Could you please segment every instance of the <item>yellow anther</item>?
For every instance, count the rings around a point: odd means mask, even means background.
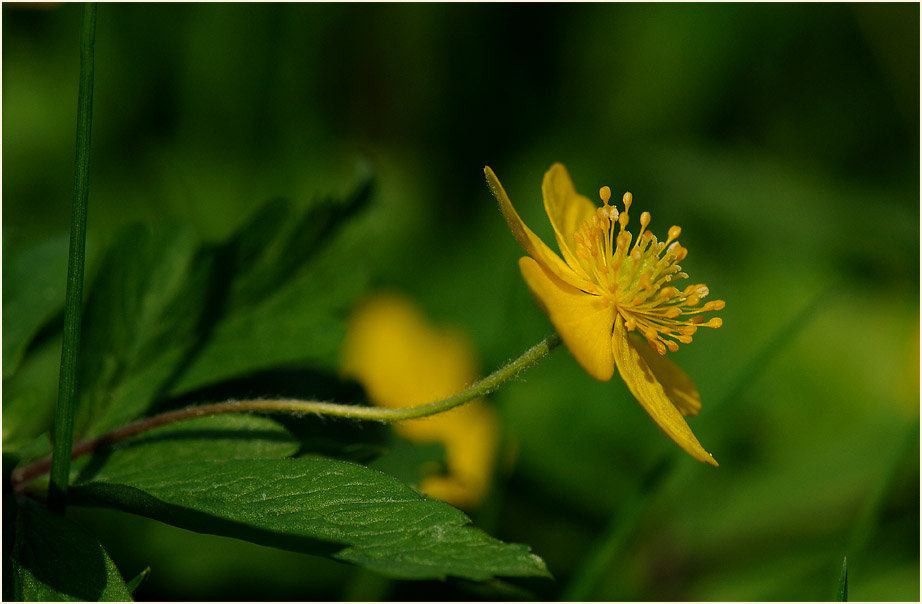
[[[665,313],[665,317],[672,319],[677,318],[681,313],[681,308],[673,306],[668,309]]]
[[[696,295],[691,295],[686,299],[685,304],[685,305],[693,307],[698,305],[700,302],[700,298]]]
[[[650,278],[650,272],[646,272],[641,275],[640,280],[640,284],[641,288],[642,288],[648,292],[653,289],[653,287]]]
[[[673,286],[669,286],[664,288],[660,291],[660,298],[666,299],[674,297],[678,295],[678,289]]]
[[[602,229],[604,231],[607,233],[611,225],[606,208],[598,208],[596,214]]]
[[[599,195],[604,204],[607,206],[609,201],[611,197],[611,189],[607,186],[602,186],[599,191]]]
[[[682,247],[678,241],[676,241],[671,243],[667,249],[667,253],[673,257],[673,262],[678,262],[682,260],[686,257],[687,253],[687,249]]]
[[[636,321],[634,317],[629,317],[625,322],[625,326],[628,331],[634,331],[636,328]]]
[[[722,319],[719,317],[715,317],[710,319],[706,325],[707,327],[716,328],[720,328],[722,325]]]
[[[627,211],[629,208],[632,202],[632,195],[630,192],[626,192],[623,196],[623,202]]]
[[[684,344],[688,344],[692,342],[692,337],[688,335],[681,334],[673,336],[678,340],[678,341]]]
[[[650,224],[651,220],[651,214],[646,211],[641,214],[640,220],[642,229],[644,229]]]
[[[681,233],[681,227],[673,225],[669,230],[667,242],[671,242],[679,237]]]
[[[671,340],[666,340],[666,345],[671,352],[677,352],[679,348],[678,344],[675,342]]]

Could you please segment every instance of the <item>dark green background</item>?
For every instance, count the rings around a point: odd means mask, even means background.
[[[579,190],[591,196],[602,185],[633,193],[636,208],[650,210],[657,235],[678,223],[690,253],[682,268],[727,303],[722,330],[703,333],[675,356],[700,386],[705,409],[690,425],[722,465],[715,470],[678,455],[629,520],[632,496],[674,446],[658,432],[620,382],[596,383],[561,351],[490,398],[502,416],[511,452],[489,503],[472,517],[495,537],[530,544],[557,579],[526,583],[534,598],[557,599],[595,550],[607,526],[626,526],[587,597],[594,599],[803,600],[832,598],[843,554],[848,556],[852,600],[917,600],[919,596],[919,10],[918,4],[612,5],[104,4],[99,7],[89,222],[90,273],[119,228],[134,221],[182,220],[208,241],[224,238],[265,201],[278,195],[308,204],[321,194],[347,192],[365,170],[375,174],[376,195],[349,235],[362,252],[342,266],[342,279],[369,274],[369,287],[399,288],[416,298],[431,318],[469,331],[486,372],[545,336],[550,327],[517,274],[518,249],[483,181],[483,165],[493,166],[528,225],[551,242],[540,199],[540,178],[554,160],[566,163]],[[3,4],[3,258],[69,229],[75,128],[80,6],[66,5],[41,10]],[[187,532],[115,513],[75,510],[74,515],[94,530],[128,579],[150,564],[152,576],[136,595],[142,599],[502,598],[502,593],[458,583],[386,584],[341,564]]]

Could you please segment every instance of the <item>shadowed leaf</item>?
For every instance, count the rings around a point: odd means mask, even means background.
[[[100,543],[87,531],[76,524],[30,501],[24,501],[19,508],[16,531],[16,540],[9,563],[14,574],[14,594],[16,600],[29,601],[131,601],[130,593],[118,570]]]

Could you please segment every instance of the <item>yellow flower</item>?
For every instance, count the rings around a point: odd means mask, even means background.
[[[520,257],[519,264],[525,281],[576,360],[593,377],[604,382],[611,378],[615,367],[643,408],[666,435],[697,460],[718,465],[699,443],[683,417],[696,415],[701,405],[699,393],[686,373],[664,356],[667,350],[676,352],[679,343],[689,343],[698,327],[721,327],[721,318],[705,320],[701,313],[725,308],[722,299],[701,304],[709,289],[702,283],[679,289],[672,282],[688,278],[677,263],[684,259],[688,251],[676,241],[682,230],[677,226],[670,227],[667,239],[661,242],[646,229],[652,219],[647,211],[640,214],[641,229],[632,247],[632,234],[626,230],[633,196],[625,192],[623,213],[609,203],[611,192],[608,186],[600,188],[601,208],[577,192],[564,165],[556,163],[546,172],[542,186],[544,202],[563,260],[524,224],[491,168],[485,167],[487,181],[513,234],[530,257]]]
[[[458,332],[429,325],[410,301],[398,294],[375,294],[358,307],[350,319],[343,354],[342,371],[362,384],[370,401],[377,406],[392,408],[414,407],[446,398],[463,390],[478,378],[475,357],[466,338]],[[428,417],[400,422],[395,425],[395,431],[406,439],[425,443],[438,442],[444,445],[447,474],[426,476],[418,489],[427,495],[466,509],[474,508],[482,501],[490,486],[499,436],[498,420],[492,408],[479,399],[446,412]]]

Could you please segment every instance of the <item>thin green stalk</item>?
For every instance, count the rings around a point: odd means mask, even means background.
[[[145,418],[117,429],[95,439],[80,443],[73,447],[69,459],[76,458],[135,435],[160,426],[200,417],[229,413],[263,412],[267,413],[314,414],[352,419],[391,422],[419,418],[444,412],[497,390],[502,384],[536,363],[561,344],[560,337],[554,332],[514,360],[475,383],[464,391],[443,400],[416,407],[404,408],[385,408],[288,399],[273,399],[234,401],[189,407]],[[27,466],[14,472],[12,478],[13,487],[20,490],[36,478],[48,472],[49,467],[53,467],[54,457]]]
[[[51,509],[61,512],[65,509],[73,439],[74,415],[78,391],[77,376],[83,292],[87,208],[88,202],[90,143],[91,139],[96,3],[86,3],[84,7],[80,48],[80,76],[78,98],[74,190],[68,263],[62,349],[58,396],[53,427],[53,448],[48,503]]]

